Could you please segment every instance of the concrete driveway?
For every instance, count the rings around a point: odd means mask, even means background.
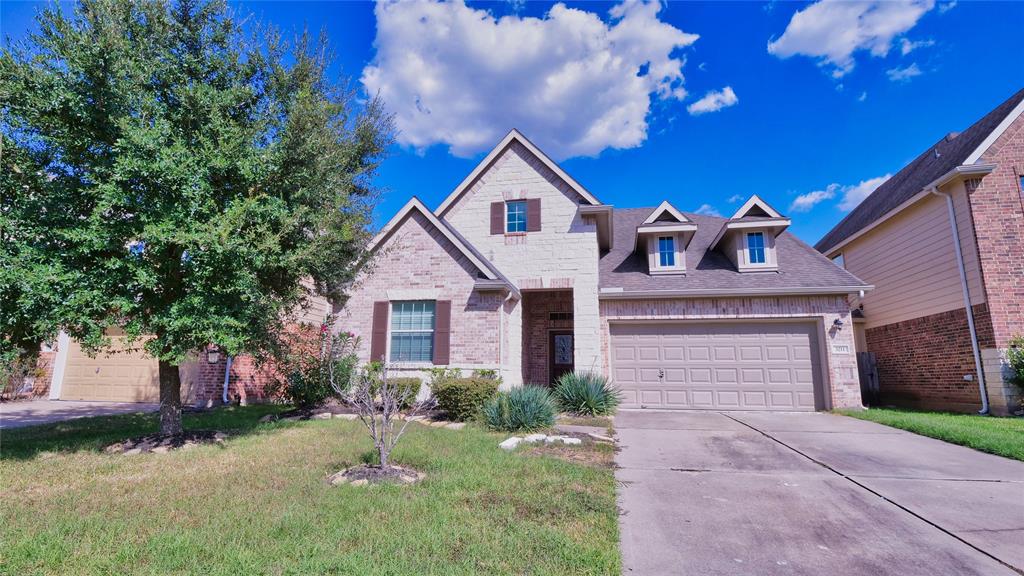
[[[994,456],[873,423],[831,414],[620,411],[614,421],[621,449],[616,458],[624,572],[632,574],[757,575],[796,574],[933,576],[939,574],[1013,576],[1024,572],[1024,463]]]
[[[0,403],[0,430],[56,422],[84,417],[156,411],[160,405],[153,403],[127,403],[48,400],[42,399],[4,403]]]

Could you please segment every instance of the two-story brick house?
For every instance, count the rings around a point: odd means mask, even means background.
[[[1004,414],[1015,410],[1020,400],[1020,390],[1011,383],[1005,356],[1011,338],[1024,332],[1024,98],[1022,89],[961,133],[948,133],[878,188],[818,242],[815,248],[877,288],[853,303],[858,315],[858,348],[876,355],[882,403],[941,410],[974,411],[990,406],[993,413]]]
[[[625,407],[776,410],[806,410],[861,406],[848,297],[871,288],[785,231],[791,221],[754,195],[729,219],[681,212],[668,201],[655,208],[616,208],[601,202],[519,133],[512,130],[434,211],[414,197],[389,221],[369,247],[375,255],[373,266],[358,280],[339,316],[338,328],[361,336],[361,360],[385,360],[394,371],[416,374],[435,366],[498,370],[506,387],[530,383],[546,385],[568,370],[591,370],[608,374],[623,391]]]

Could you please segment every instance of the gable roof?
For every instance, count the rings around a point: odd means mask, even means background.
[[[518,142],[568,185],[574,191],[592,205],[602,205],[600,201],[570,176],[560,167],[516,129],[512,129],[455,189],[442,203],[435,211],[436,215],[441,216],[468,190],[477,179],[500,155],[513,141]]]
[[[697,230],[685,253],[686,275],[662,276],[648,274],[647,254],[637,253],[632,248],[631,235],[650,213],[650,208],[616,209],[613,217],[616,238],[612,249],[601,257],[599,265],[600,298],[649,297],[681,295],[824,294],[845,294],[870,289],[868,285],[786,231],[777,237],[778,272],[741,273],[725,255],[712,249],[711,244],[717,233],[729,220],[700,214],[685,213],[686,217],[697,224]]]
[[[421,213],[431,225],[444,235],[478,270],[486,280],[504,282],[515,292],[515,285],[509,280],[471,244],[455,230],[429,210],[415,195],[396,213],[367,246],[368,251],[374,251],[389,237],[398,229],[405,218],[415,211]]]
[[[755,193],[735,212],[731,219],[752,218],[756,217],[779,218],[783,218],[783,216]],[[752,210],[755,213],[751,214]]]
[[[814,247],[822,252],[826,252],[850,237],[879,220],[921,192],[927,186],[961,165],[976,163],[992,143],[1024,110],[1024,88],[961,133],[952,132],[941,139],[881,185],[831,230],[820,239]]]
[[[689,222],[685,215],[673,206],[666,200],[661,203],[657,208],[653,210],[643,222],[642,225],[661,225],[659,218],[666,214],[670,215],[679,223],[684,223]]]

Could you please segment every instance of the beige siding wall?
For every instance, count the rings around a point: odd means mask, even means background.
[[[964,307],[961,284],[952,238],[945,198],[931,194],[841,249],[846,269],[876,288],[866,294],[863,300],[867,329]],[[961,181],[941,189],[953,196],[972,305],[985,302],[966,191]],[[855,298],[852,305],[857,306],[862,302]]]

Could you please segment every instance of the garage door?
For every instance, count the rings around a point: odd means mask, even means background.
[[[112,353],[102,352],[95,358],[90,358],[74,340],[70,342],[66,367],[60,394],[62,400],[93,400],[131,402],[154,402],[159,400],[158,364],[155,360],[139,351],[126,351],[119,337],[112,337]],[[141,347],[142,341],[136,341],[133,348]]]
[[[809,411],[822,408],[817,336],[816,326],[812,323],[760,323],[683,324],[613,324],[610,329],[613,376],[624,397],[623,407],[742,410],[794,410]]]

